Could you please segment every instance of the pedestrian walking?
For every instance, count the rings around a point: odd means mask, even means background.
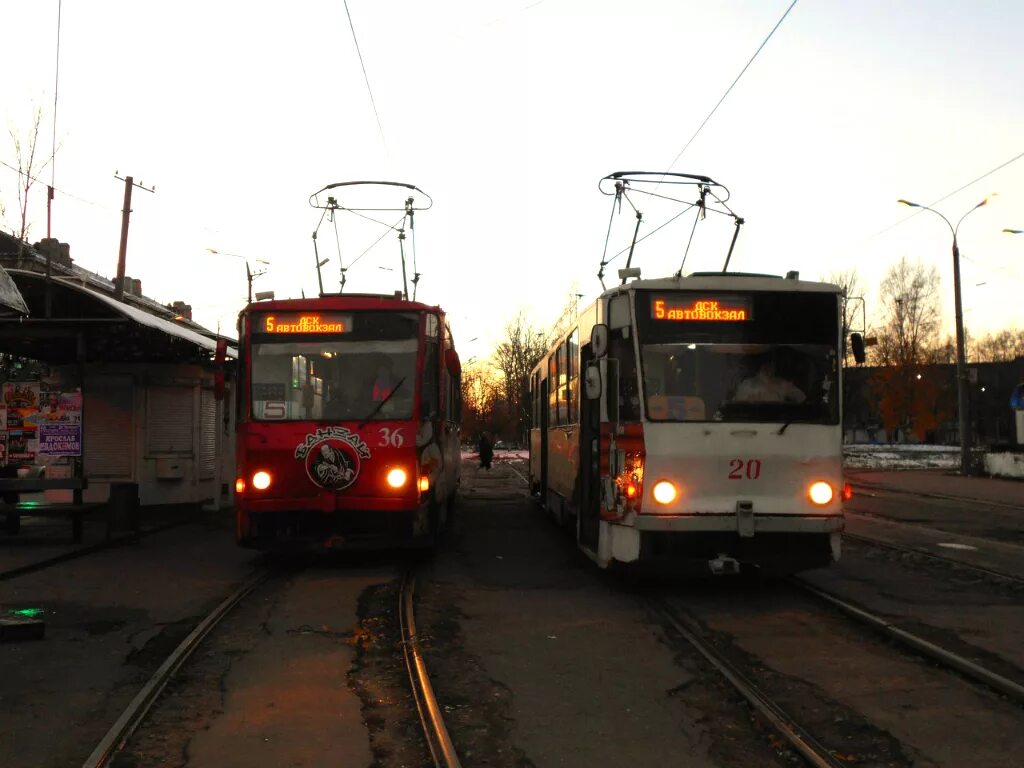
[[[479,449],[480,467],[484,469],[490,469],[493,456],[493,444],[486,431],[481,433],[478,449]]]

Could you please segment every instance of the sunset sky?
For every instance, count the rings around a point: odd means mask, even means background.
[[[435,201],[415,222],[419,298],[447,309],[464,359],[485,355],[520,309],[541,330],[553,324],[572,293],[589,302],[601,289],[596,276],[608,226],[610,200],[596,190],[600,177],[618,170],[666,171],[789,7],[792,0],[732,0],[727,2],[564,0],[424,3],[348,0],[376,111],[375,116],[343,2],[76,2],[68,0],[61,11],[53,228],[79,265],[111,277],[116,270],[123,188],[114,171],[157,189],[134,192],[127,270],[158,301],[187,300],[201,323],[230,332],[246,295],[244,258],[271,262],[254,287],[284,297],[317,292],[311,235],[321,217],[307,198],[329,182],[379,178],[415,184]],[[1024,323],[1024,237],[1000,233],[1024,227],[1024,150],[1024,57],[1020,52],[1024,4],[1013,2],[799,1],[672,169],[711,176],[731,190],[730,207],[746,219],[730,269],[818,277],[856,266],[866,293],[869,321],[877,306],[876,285],[901,255],[939,267],[946,332],[953,332],[950,231],[937,216],[897,206],[898,197],[934,206],[954,222],[992,191],[999,194],[960,228],[965,324],[974,336]],[[40,153],[49,156],[53,139],[58,1],[0,0],[6,35],[0,51],[0,104],[7,129],[26,139],[35,108],[43,109]],[[327,288],[337,288],[339,257],[347,266],[387,229],[346,214],[320,228],[318,239]],[[392,233],[350,268],[346,291],[391,291],[400,288],[399,244]],[[682,219],[656,235],[634,260],[648,278],[677,270],[693,219]],[[721,269],[732,225],[709,219],[699,227],[684,271]],[[8,232],[18,227],[14,142],[0,134],[0,194]],[[45,237],[47,166],[29,197],[30,241]],[[627,245],[634,221],[625,215],[613,228],[612,253]]]

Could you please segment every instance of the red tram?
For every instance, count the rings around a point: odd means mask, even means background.
[[[250,303],[239,316],[240,354],[237,433],[236,538],[241,546],[264,549],[294,546],[321,548],[393,545],[431,545],[451,509],[459,481],[460,364],[445,315],[441,308],[403,299],[398,295],[350,294]]]

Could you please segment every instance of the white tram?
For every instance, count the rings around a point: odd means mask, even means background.
[[[531,374],[533,419],[530,440],[530,475],[535,496],[560,522],[572,522],[580,548],[599,564],[692,560],[707,561],[715,572],[737,572],[741,564],[752,564],[777,573],[830,565],[839,558],[843,500],[850,492],[843,480],[841,445],[841,293],[836,285],[763,275],[717,272],[629,282],[606,290],[552,346]]]

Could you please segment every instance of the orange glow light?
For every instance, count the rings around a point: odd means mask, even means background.
[[[263,319],[262,331],[266,333],[285,334],[304,334],[317,333],[332,334],[345,333],[350,330],[350,317],[337,313],[320,313],[306,314],[291,312],[292,313],[267,314]]]
[[[243,477],[237,477],[235,485],[235,491],[240,494],[245,492],[246,487],[246,483]]]
[[[821,506],[825,505],[831,502],[834,496],[834,492],[831,485],[822,481],[813,482],[809,487],[808,492],[811,501],[815,504]]]
[[[631,482],[626,485],[625,491],[627,498],[632,499],[636,498],[638,490],[636,484]]]
[[[665,505],[672,503],[678,497],[678,490],[672,482],[665,480],[656,482],[652,490],[652,495],[656,502]]]
[[[386,474],[386,481],[389,486],[396,489],[403,487],[406,483],[408,479],[406,471],[400,468],[393,468]]]
[[[425,476],[420,476],[418,483],[418,487],[420,492],[425,492],[429,490],[430,484],[429,477]]]
[[[752,314],[749,305],[743,305],[742,299],[735,299],[738,305],[734,306],[723,305],[718,299],[698,299],[687,302],[674,301],[661,297],[653,297],[652,302],[652,317],[659,320],[680,321],[695,321],[728,322],[747,321],[752,319]]]

